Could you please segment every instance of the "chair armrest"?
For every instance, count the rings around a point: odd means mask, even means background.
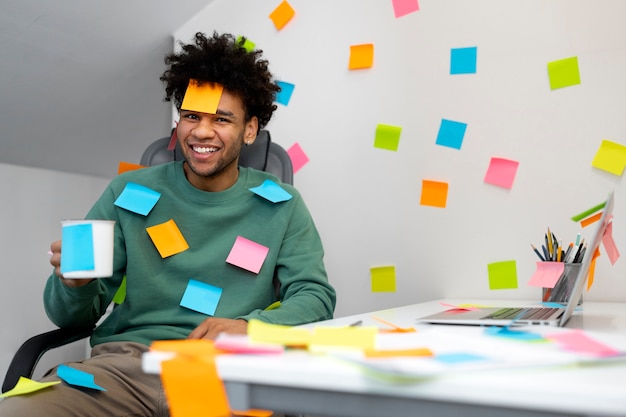
[[[51,349],[59,347],[90,336],[93,330],[93,326],[89,328],[61,328],[34,336],[24,342],[15,354],[6,373],[2,388],[3,393],[13,388],[21,376],[31,378],[37,363],[44,353]]]

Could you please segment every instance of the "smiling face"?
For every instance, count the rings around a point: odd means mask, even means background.
[[[245,142],[251,143],[255,140],[258,128],[258,119],[253,116],[246,122],[245,117],[245,109],[240,98],[225,90],[222,93],[216,114],[180,109],[180,120],[177,127],[178,140],[185,160],[184,169],[188,181],[197,188],[206,191],[222,191],[232,186],[238,178],[238,161],[241,148]]]

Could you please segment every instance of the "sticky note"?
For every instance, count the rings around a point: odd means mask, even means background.
[[[76,224],[72,225],[66,225],[62,227],[62,235],[63,249],[61,253],[61,273],[76,271],[90,271],[95,269],[95,262],[93,240],[93,229],[91,224]]]
[[[214,355],[222,352],[214,346],[214,341],[205,339],[179,339],[177,340],[161,340],[153,341],[150,347],[150,351],[171,352],[190,357],[194,357],[210,355]]]
[[[451,49],[450,62],[450,74],[469,74],[476,73],[477,61],[477,47],[465,47],[463,48],[455,48]]]
[[[278,7],[275,8],[269,16],[275,26],[277,30],[281,30],[295,15],[295,11],[289,3],[285,0],[280,3]]]
[[[442,118],[436,141],[436,145],[444,146],[457,149],[461,149],[463,142],[467,126],[467,124],[460,122],[444,119]]]
[[[395,266],[381,266],[379,267],[374,267],[370,268],[371,280],[371,286],[372,292],[396,292],[396,277]]]
[[[126,276],[124,276],[121,283],[113,297],[112,302],[116,304],[121,304],[125,301],[127,291]]]
[[[203,83],[201,84],[197,81],[192,79],[189,82],[183,101],[181,105],[181,109],[191,111],[213,114],[217,112],[218,107],[223,90],[223,86],[216,83]]]
[[[445,208],[447,203],[448,187],[448,183],[444,182],[429,180],[422,180],[422,187],[420,201],[420,205],[436,207]]]
[[[378,124],[376,128],[375,136],[374,147],[393,151],[397,151],[401,134],[402,128],[398,126],[394,126],[385,124]]]
[[[600,147],[596,153],[592,162],[592,166],[618,176],[621,176],[626,166],[626,146],[605,139],[601,143]]]
[[[483,356],[477,354],[464,352],[455,352],[453,353],[444,353],[435,355],[434,359],[440,362],[448,364],[457,364],[462,363],[480,361],[488,359]]]
[[[527,285],[548,288],[553,288],[565,270],[565,266],[564,262],[537,261],[536,264],[536,269]]]
[[[412,348],[407,349],[400,349],[378,350],[365,350],[364,355],[367,358],[382,358],[405,357],[428,357],[433,356],[433,352],[427,348]]]
[[[173,151],[176,147],[178,139],[177,135],[177,131],[178,121],[176,121],[175,124],[176,126],[173,128],[169,143],[168,144],[167,150],[169,151]]]
[[[479,308],[474,306],[468,305],[458,305],[441,302],[439,302],[442,306],[447,307],[451,310],[468,311],[474,311],[478,309]]]
[[[583,227],[584,228],[600,220],[603,212],[599,212],[585,219],[583,219],[580,223],[582,228]]]
[[[25,377],[20,377],[15,387],[7,392],[0,394],[0,398],[2,398],[20,395],[27,394],[41,390],[60,383],[62,381],[38,382]]]
[[[151,211],[161,197],[160,193],[142,185],[130,182],[129,182],[115,201],[114,204],[119,207],[138,214],[145,216]]]
[[[225,389],[223,383],[219,377],[215,361],[215,355],[208,355],[200,357],[178,356],[162,362],[161,367],[161,378],[167,401],[172,417],[226,417],[231,415]]]
[[[277,203],[287,201],[291,199],[292,195],[283,189],[282,187],[272,180],[266,179],[260,186],[251,188],[249,190],[258,195],[274,203]]]
[[[139,169],[145,168],[145,166],[128,162],[120,161],[118,167],[118,175],[128,171],[131,171]]]
[[[516,267],[516,263],[513,259],[509,261],[496,262],[488,265],[489,288],[492,290],[503,289],[518,289],[518,284]]]
[[[256,44],[249,39],[245,37],[245,41],[243,36],[238,36],[236,40],[238,44],[241,44],[243,40],[243,45],[242,45],[248,52],[252,52],[255,48]]]
[[[164,258],[174,255],[187,250],[189,246],[173,219],[171,219],[166,222],[146,228],[149,235],[160,254]]]
[[[256,343],[251,341],[248,335],[220,333],[214,342],[216,347],[221,350],[227,352],[245,354],[276,354],[283,353],[285,349],[283,345],[264,343]]]
[[[102,391],[106,391],[106,389],[98,385],[94,381],[94,375],[62,364],[58,366],[57,371],[57,376],[70,385],[78,387],[82,387]]]
[[[361,44],[351,45],[350,48],[349,67],[348,65],[349,70],[364,69],[372,67],[374,58],[374,46],[371,42],[366,44]]]
[[[619,355],[621,352],[590,337],[582,330],[577,329],[568,332],[548,334],[546,338],[556,341],[565,350],[578,353],[590,354],[597,357],[606,357]]]
[[[301,168],[309,162],[309,158],[308,157],[300,145],[296,141],[287,151],[289,156],[292,162],[294,174],[298,172]]]
[[[283,81],[276,81],[276,84],[282,89],[276,95],[275,101],[280,104],[286,106],[288,105],[296,85]]]
[[[264,262],[269,251],[269,248],[247,239],[241,236],[237,236],[236,240],[226,260],[226,262],[257,274],[260,270]]]
[[[502,337],[526,341],[535,341],[544,340],[544,337],[538,333],[522,330],[514,329],[508,326],[501,327],[495,326],[490,326],[485,329],[485,333],[492,336]]]
[[[581,83],[578,62],[578,57],[573,57],[550,62],[547,65],[550,86],[551,90],[567,87],[579,84]]]
[[[571,218],[571,220],[576,222],[604,208],[607,202],[603,202],[599,204],[576,215]]]
[[[326,346],[343,347],[374,350],[375,348],[376,337],[378,330],[376,327],[366,327],[356,326],[336,327],[316,326],[313,329],[310,345]]]
[[[180,302],[180,306],[208,315],[213,316],[215,312],[222,294],[222,289],[213,285],[192,279],[190,279],[186,289]]]
[[[398,18],[417,11],[419,10],[418,0],[392,0],[394,11],[395,17]]]
[[[608,224],[602,239],[602,242],[612,265],[619,259],[620,255],[619,251],[617,248],[613,238],[613,231],[612,222]]]
[[[296,327],[266,323],[255,319],[251,319],[248,325],[248,334],[250,341],[260,343],[272,343],[290,346],[308,346],[310,342],[312,334],[310,329],[303,327]]]
[[[509,189],[512,187],[517,171],[520,162],[502,158],[492,157],[488,169],[484,178],[484,182],[490,184]]]

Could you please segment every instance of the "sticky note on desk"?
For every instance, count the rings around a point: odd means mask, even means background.
[[[94,375],[91,374],[78,369],[76,369],[66,365],[59,365],[57,369],[57,375],[64,381],[68,384],[74,386],[87,388],[102,391],[106,391],[106,389],[96,384],[94,379]]]
[[[602,142],[592,161],[592,166],[618,176],[621,176],[626,166],[626,146],[620,144],[606,139],[602,141]]]
[[[581,83],[577,56],[568,58],[550,62],[547,65],[550,86],[551,90],[567,87],[579,84]]]
[[[129,182],[115,201],[114,205],[132,212],[145,216],[151,211],[161,197],[160,193],[142,185],[130,182]]]
[[[60,383],[62,381],[38,382],[25,377],[20,377],[15,387],[7,392],[0,394],[0,398],[2,398],[20,395],[27,394],[41,390]]]
[[[258,274],[266,258],[270,249],[253,241],[252,241],[241,236],[237,236],[236,240],[226,260],[226,262],[239,267]]]
[[[564,262],[537,261],[536,264],[536,269],[527,285],[548,288],[554,288],[561,275],[563,274],[565,267]]]
[[[371,350],[375,349],[375,343],[378,330],[376,327],[362,327],[358,326],[338,327],[327,327],[319,326],[313,328],[313,333],[311,339],[310,345],[354,348]]]
[[[489,288],[492,290],[503,289],[518,289],[518,284],[516,267],[516,263],[513,259],[509,261],[496,262],[488,265]]]
[[[273,343],[288,346],[308,346],[311,340],[311,333],[310,329],[302,327],[296,327],[272,324],[253,319],[249,321],[248,328],[248,334],[250,341],[260,343]]]

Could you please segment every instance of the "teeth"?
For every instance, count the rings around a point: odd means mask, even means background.
[[[209,147],[193,146],[193,150],[198,153],[205,154],[215,152],[219,149],[214,147]]]

